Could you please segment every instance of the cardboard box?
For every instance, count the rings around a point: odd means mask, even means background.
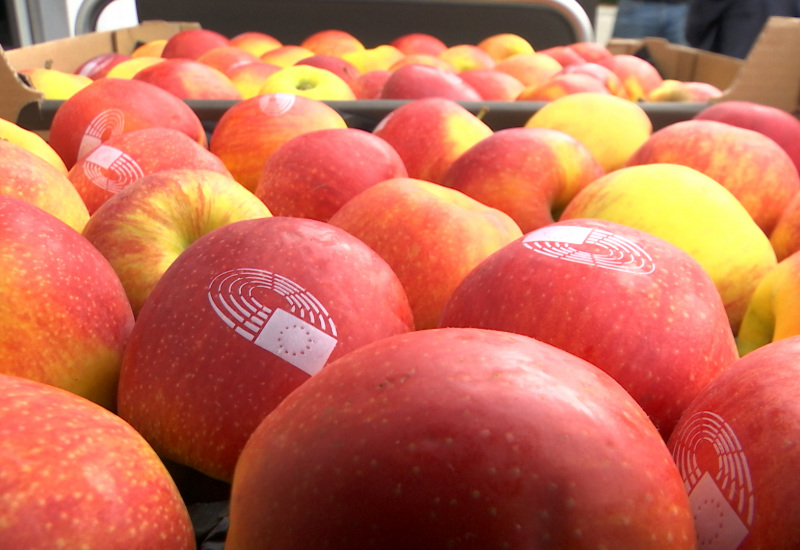
[[[672,44],[661,38],[629,39],[613,39],[609,44],[609,49],[614,53],[631,53],[642,56],[652,62],[664,77],[687,81],[700,81],[712,84],[723,90],[723,96],[715,101],[736,100],[746,100],[780,108],[798,116],[800,112],[800,18],[782,17],[772,17],[768,21],[745,61],[689,47]]]
[[[74,71],[85,61],[95,55],[110,52],[131,53],[137,45],[154,39],[167,38],[183,29],[200,27],[196,22],[185,22],[147,21],[137,26],[118,30],[92,33],[64,39],[50,41],[5,51],[0,48],[0,117],[15,122],[19,120],[20,113],[28,106],[38,106],[43,100],[42,93],[34,89],[17,73],[17,69],[36,67],[47,67],[70,72]]]
[[[647,57],[668,78],[708,82],[724,90],[723,100],[733,99],[748,100],[781,108],[796,115],[800,112],[800,18],[774,18],[768,22],[746,61],[669,43],[664,39],[614,40],[608,46],[615,53],[634,53]],[[47,66],[63,70],[73,70],[93,55],[111,51],[130,52],[140,43],[159,38],[167,38],[182,29],[200,27],[196,22],[145,21],[136,27],[88,34],[0,52],[0,117],[16,122],[29,129],[45,132],[60,102],[44,100],[41,93],[29,86],[15,69],[35,66]],[[465,105],[474,112],[481,112],[486,122],[495,129],[522,125],[542,104],[538,102],[485,102]],[[368,128],[401,102],[380,100],[373,101],[331,102],[333,106],[362,127]],[[676,121],[688,119],[707,105],[700,103],[645,103],[641,104],[658,128]],[[230,106],[231,102],[211,101],[187,101],[205,121],[214,121]]]

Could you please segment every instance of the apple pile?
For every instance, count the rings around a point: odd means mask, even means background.
[[[239,99],[209,128],[179,96],[145,79],[98,77],[66,99],[55,113],[47,140],[12,123],[0,121],[0,359],[0,434],[1,538],[20,548],[188,548],[203,542],[186,488],[176,481],[174,465],[223,488],[229,523],[225,548],[582,549],[796,548],[800,543],[800,516],[794,503],[800,462],[800,173],[800,121],[785,112],[745,102],[716,103],[692,119],[656,130],[641,105],[620,94],[586,90],[552,98],[521,127],[494,130],[459,102],[442,96],[408,99],[368,130],[352,127],[328,102],[281,90]],[[303,46],[372,63],[373,53],[319,36]],[[196,54],[197,40],[161,44],[177,60]],[[495,42],[485,53],[502,51],[509,42]]]
[[[100,53],[83,62],[73,73],[42,67],[26,67],[19,70],[49,99],[65,99],[99,78],[131,78],[156,85],[184,99],[239,100],[270,93],[287,92],[322,100],[416,99],[434,96],[460,101],[548,101],[573,93],[588,91],[613,95],[633,101],[681,101],[704,102],[720,96],[723,92],[712,84],[664,79],[650,62],[631,54],[612,54],[606,46],[591,41],[537,50],[526,39],[514,33],[500,33],[488,36],[479,42],[448,45],[429,33],[410,33],[374,47],[366,47],[355,35],[336,29],[319,30],[297,44],[287,44],[266,33],[249,31],[230,38],[210,29],[183,30],[168,39],[151,40],[131,52]]]

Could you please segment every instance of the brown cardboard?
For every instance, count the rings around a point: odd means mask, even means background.
[[[197,23],[183,22],[147,21],[135,27],[110,31],[98,32],[36,44],[30,46],[4,51],[0,47],[0,117],[16,122],[21,111],[30,103],[42,101],[43,95],[29,86],[16,72],[21,69],[35,67],[47,67],[69,72],[73,71],[92,56],[103,53],[112,52],[130,53],[138,44],[161,38],[168,38],[180,30],[199,27]]]
[[[746,100],[780,108],[796,115],[800,114],[800,18],[782,17],[771,17],[754,44],[747,58],[742,60],[689,47],[672,44],[661,38],[627,39],[614,39],[608,44],[612,53],[634,53],[646,55],[665,77],[679,80],[708,82],[723,90],[723,95],[715,101],[736,100]]]

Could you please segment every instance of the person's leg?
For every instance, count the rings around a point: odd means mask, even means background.
[[[619,0],[618,9],[612,36],[619,38],[641,38],[649,36],[659,36],[660,32],[660,27],[659,14],[660,4],[635,0]]]
[[[688,11],[688,3],[678,3],[676,4],[664,3],[664,23],[662,36],[668,39],[671,43],[683,45],[688,45],[686,38],[685,33],[686,22]]]

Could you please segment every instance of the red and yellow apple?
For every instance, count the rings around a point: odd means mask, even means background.
[[[293,94],[321,101],[347,101],[356,99],[354,93],[347,82],[340,76],[329,70],[306,64],[298,64],[284,67],[270,75],[265,79],[259,91],[259,95],[283,93]]]

